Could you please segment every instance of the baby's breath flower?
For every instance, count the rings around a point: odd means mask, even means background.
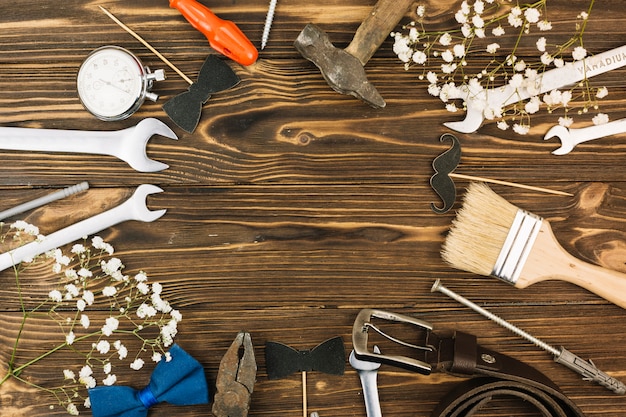
[[[529,131],[530,129],[528,125],[521,124],[517,123],[516,122],[513,126],[513,130],[517,133],[521,135],[526,135]]]
[[[63,298],[63,297],[62,293],[58,290],[53,290],[49,292],[48,296],[52,301],[57,302],[61,302]]]
[[[143,366],[145,362],[140,358],[136,358],[130,365],[130,368],[134,370],[140,370]]]
[[[118,340],[119,341],[114,342],[114,346],[117,351],[120,361],[126,358],[128,354],[128,351],[126,347]]]
[[[108,353],[110,349],[110,343],[106,340],[100,340],[95,346],[96,350],[98,350],[103,355]]]
[[[574,60],[581,60],[585,58],[587,54],[587,52],[585,48],[581,46],[576,46],[578,47],[575,47],[572,53],[572,56]]]
[[[86,249],[84,245],[80,244],[76,244],[72,246],[71,253],[77,254],[81,254],[86,252]]]
[[[573,123],[573,119],[570,117],[564,116],[566,117],[559,117],[558,122],[558,124],[564,127],[570,127]]]
[[[499,25],[492,30],[492,34],[497,37],[503,36],[505,33],[505,29],[500,25]]]
[[[103,288],[102,293],[104,295],[108,297],[112,297],[113,296],[117,293],[117,289],[115,287],[111,286],[107,286]]]
[[[152,356],[152,359],[153,361],[158,363],[159,362],[162,360],[162,354],[158,352],[154,352]]]
[[[536,23],[538,22],[541,15],[540,11],[537,9],[532,7],[527,9],[524,13],[524,16],[526,20],[530,23]]]
[[[59,280],[56,288],[49,291],[45,300],[37,306],[37,310],[50,305],[49,319],[62,329],[62,334],[53,350],[31,360],[21,367],[17,362],[5,379],[18,376],[25,367],[45,359],[54,351],[65,348],[69,352],[77,353],[83,362],[77,375],[70,369],[63,369],[63,382],[53,388],[41,387],[47,392],[51,393],[71,415],[79,412],[74,402],[76,398],[86,398],[84,406],[90,408],[88,396],[78,391],[93,388],[98,384],[111,385],[117,383],[117,377],[113,372],[112,358],[118,357],[120,361],[126,361],[130,353],[122,340],[109,341],[104,338],[117,334],[137,339],[152,348],[153,360],[160,359],[162,350],[172,344],[178,330],[177,326],[183,316],[163,298],[163,286],[158,282],[150,283],[145,272],[141,271],[133,276],[123,274],[124,265],[119,258],[109,258],[115,249],[100,238],[94,236],[91,247],[81,244],[74,244],[70,251],[77,259],[64,255],[61,250],[56,249],[46,253],[46,259],[54,260],[53,272]],[[99,331],[85,332],[91,324],[87,310],[96,303],[100,312],[103,307],[113,313],[120,311],[119,315],[107,317]],[[19,229],[11,234],[22,233],[21,240],[28,233],[37,233],[36,228],[30,228],[25,222],[16,222],[15,227]],[[133,369],[141,369],[145,361],[138,355],[146,349],[141,347],[134,360],[126,362]],[[22,352],[16,353],[17,348],[22,346],[18,339],[14,344],[12,355],[17,358],[22,358]],[[24,311],[24,322],[28,319],[31,311]],[[91,344],[77,343],[91,339]],[[95,295],[101,293],[104,297],[96,299]],[[18,286],[19,291],[28,286]],[[93,369],[91,364],[101,364]],[[172,359],[166,354],[166,360]],[[106,306],[99,306],[102,301]]]
[[[603,98],[607,96],[608,94],[608,89],[605,87],[600,87],[596,92],[596,98]]]
[[[79,412],[75,404],[71,403],[69,403],[66,408],[68,414],[73,415],[79,415]]]
[[[545,37],[542,37],[538,39],[536,43],[537,50],[541,52],[545,52],[546,50],[546,43],[547,41]]]
[[[116,375],[112,374],[110,374],[102,381],[105,386],[110,386],[114,384],[117,380],[117,379]]]
[[[609,118],[607,114],[603,113],[599,113],[591,119],[594,125],[600,125],[605,124],[609,122]]]
[[[492,43],[488,45],[486,49],[488,53],[495,54],[500,47],[501,46],[497,43]]]

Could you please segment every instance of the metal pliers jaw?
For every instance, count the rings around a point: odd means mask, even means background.
[[[251,396],[256,379],[257,366],[250,334],[246,332],[240,332],[235,339],[221,361],[216,382],[217,392],[214,397],[214,403],[212,409],[213,414],[217,417],[246,417],[250,406]]]

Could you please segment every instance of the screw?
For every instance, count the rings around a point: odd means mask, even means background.
[[[277,0],[270,0],[270,2],[267,14],[261,41],[261,50],[263,50],[267,43],[275,11]]]
[[[561,355],[561,350],[555,348],[538,339],[496,315],[481,307],[467,299],[459,295],[442,285],[438,278],[431,289],[431,293],[437,291],[442,293],[464,305],[484,316],[495,322],[501,326],[511,331],[521,337],[543,349],[556,356]]]

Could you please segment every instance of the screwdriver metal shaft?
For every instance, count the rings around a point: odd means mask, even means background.
[[[593,381],[616,393],[621,395],[626,393],[626,386],[618,380],[599,370],[591,360],[587,361],[574,354],[563,347],[558,349],[540,340],[494,314],[447,288],[438,279],[431,288],[431,292],[437,291],[442,293],[475,311],[486,317],[519,336],[547,351],[554,356],[554,361],[561,364],[582,375],[584,380]]]

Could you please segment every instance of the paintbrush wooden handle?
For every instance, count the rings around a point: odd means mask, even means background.
[[[621,307],[626,309],[626,274],[611,270],[582,261],[566,252],[556,239],[548,222],[544,220],[530,254],[521,272],[520,277],[514,286],[518,288],[524,288],[537,282],[549,280],[559,280],[566,281],[586,289],[607,300]]]

